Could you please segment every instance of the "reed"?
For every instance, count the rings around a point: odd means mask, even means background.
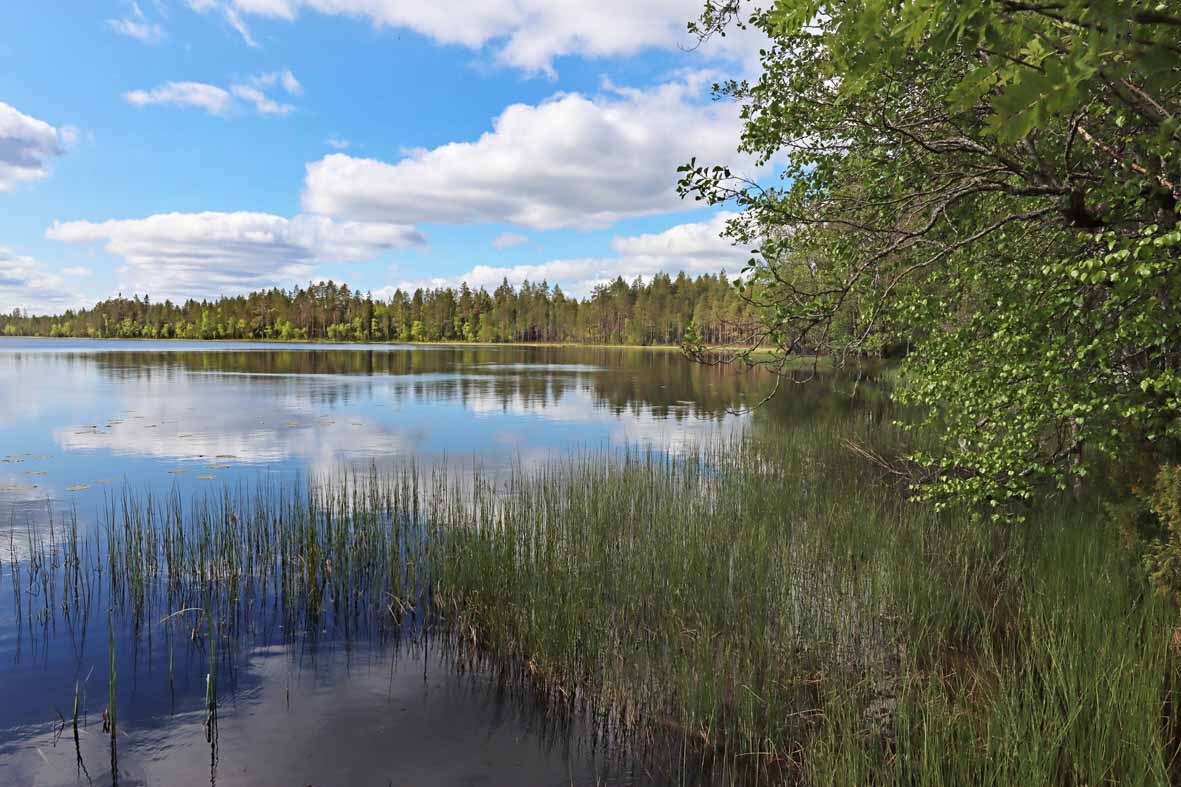
[[[117,653],[113,610],[108,609],[108,704],[104,722],[105,731],[109,731],[113,747],[116,736],[117,704],[116,700],[117,690]]]
[[[410,465],[388,473],[349,471],[299,484],[229,486],[192,499],[124,493],[109,499],[101,538],[91,543],[69,528],[61,542],[30,540],[28,561],[9,561],[15,592],[36,582],[70,610],[92,604],[91,575],[107,583],[113,611],[146,625],[168,625],[170,684],[174,626],[196,613],[189,642],[208,648],[206,711],[215,724],[217,662],[267,602],[281,611],[285,631],[374,639],[431,636],[448,643],[459,665],[483,668],[544,698],[558,714],[588,714],[611,750],[673,774],[708,773],[714,783],[903,784],[1169,784],[1176,764],[1176,611],[1145,592],[1137,567],[1094,508],[1060,499],[1014,530],[983,525],[907,503],[905,494],[842,444],[848,439],[873,440],[879,454],[898,450],[901,439],[881,416],[853,412],[787,429],[766,426],[734,440],[687,449],[674,456],[645,451],[591,452],[513,471],[507,478]],[[115,723],[114,623],[110,621],[110,731]]]

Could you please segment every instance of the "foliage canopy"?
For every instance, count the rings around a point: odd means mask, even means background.
[[[1181,6],[1132,0],[907,0],[782,0],[757,9],[735,0],[710,3],[694,29],[702,36],[723,34],[730,25],[754,25],[769,37],[758,80],[718,85],[717,92],[743,103],[743,147],[780,172],[783,180],[769,188],[726,169],[692,162],[683,168],[682,192],[710,202],[735,202],[744,210],[728,231],[761,246],[744,279],[744,293],[763,315],[759,341],[787,354],[810,350],[844,357],[908,348],[904,392],[947,437],[939,448],[914,455],[921,477],[920,494],[941,502],[969,502],[1000,517],[1048,483],[1063,487],[1130,451],[1157,467],[1175,456],[1181,412],[1181,224]]]

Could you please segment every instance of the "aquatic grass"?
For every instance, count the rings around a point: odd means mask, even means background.
[[[859,674],[883,658],[890,648],[886,620],[875,587],[881,580],[866,560],[871,544],[846,538],[847,514],[831,503],[842,490],[816,490],[805,451],[779,466],[735,443],[675,462],[648,454],[629,456],[621,464],[575,461],[515,480],[497,507],[450,527],[450,545],[437,566],[440,609],[475,641],[505,659],[522,662],[536,681],[557,693],[589,692],[605,710],[650,737],[672,729],[695,741],[695,748],[782,769],[795,761],[810,718],[817,714],[821,687],[840,673]],[[885,497],[858,511],[866,533],[874,532],[889,504]]]
[[[811,747],[806,779],[812,784],[1129,784],[1160,785],[1176,783],[1177,739],[1174,729],[1178,666],[1174,636],[1176,611],[1145,593],[1143,585],[1118,547],[1118,535],[1093,514],[1070,508],[1045,513],[1020,533],[1023,549],[997,568],[1003,574],[1021,579],[1007,585],[1014,597],[1008,610],[977,609],[986,624],[976,629],[970,650],[935,662],[928,653],[912,653],[899,676],[889,718],[879,729],[871,729],[860,712],[866,705],[863,687],[851,685],[835,696]]]
[[[762,425],[754,433],[669,455],[638,449],[584,453],[534,466],[518,465],[506,478],[442,467],[340,472],[300,483],[261,482],[209,488],[189,499],[124,490],[108,495],[100,539],[80,539],[76,522],[43,538],[29,530],[27,558],[9,560],[18,613],[29,621],[60,608],[83,619],[102,583],[112,611],[130,620],[135,637],[165,625],[171,685],[173,646],[205,648],[207,730],[216,722],[218,669],[264,608],[279,611],[285,637],[367,639],[433,638],[452,650],[458,668],[487,670],[547,703],[558,717],[590,716],[602,746],[680,779],[703,777],[713,783],[1038,784],[1170,783],[1176,752],[1176,612],[1144,592],[1138,571],[1095,510],[1064,500],[1015,529],[988,527],[906,502],[905,492],[845,443],[856,440],[887,457],[904,446],[881,412],[854,410],[784,428]],[[36,611],[21,589],[35,586],[56,603]],[[111,647],[110,706],[114,723],[114,655]],[[193,620],[188,636],[172,636],[181,621]]]
[[[804,430],[781,462],[738,445],[682,463],[637,456],[620,464],[547,468],[515,483],[497,510],[452,529],[452,545],[438,567],[441,604],[473,640],[502,659],[526,663],[529,676],[559,701],[585,691],[647,744],[670,729],[704,759],[733,761],[732,774],[833,784],[1170,783],[1175,765],[1176,612],[1146,594],[1138,571],[1097,512],[1061,501],[1017,531],[983,526],[905,504],[823,456],[822,440]]]
[[[108,705],[104,717],[104,731],[109,731],[113,748],[115,745],[116,734],[117,694],[117,656],[113,610],[108,609]]]

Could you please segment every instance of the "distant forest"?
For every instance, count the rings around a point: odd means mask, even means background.
[[[621,278],[598,287],[584,300],[567,296],[559,287],[526,282],[514,289],[506,280],[492,292],[471,287],[398,290],[387,301],[330,281],[287,290],[278,288],[210,301],[190,299],[183,303],[153,302],[147,297],[119,297],[101,301],[92,308],[51,316],[36,316],[18,310],[0,317],[0,334],[11,336],[130,338],[313,340],[369,342],[407,341],[548,342],[643,345],[680,343],[691,324],[699,340],[717,344],[742,343],[751,332],[754,311],[723,273],[692,278],[681,273],[674,277],[661,273],[644,282],[627,283]]]

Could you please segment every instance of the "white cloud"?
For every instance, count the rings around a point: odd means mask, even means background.
[[[336,150],[344,150],[350,147],[351,143],[349,140],[336,137],[330,137],[325,140],[326,145]]]
[[[187,0],[194,11],[222,13],[248,42],[254,42],[242,21],[242,14],[291,21],[303,10],[361,18],[376,26],[409,29],[438,42],[479,50],[489,46],[495,62],[533,72],[553,73],[553,59],[567,55],[607,57],[632,55],[648,49],[673,50],[695,46],[697,40],[687,32],[687,23],[698,18],[703,10],[702,0],[596,0],[592,2],[557,2],[550,0],[317,0]],[[707,55],[747,57],[758,49],[757,35],[733,30],[727,37],[710,40]]]
[[[385,223],[337,222],[322,216],[301,215],[291,218],[256,212],[206,212],[161,214],[129,220],[55,222],[46,232],[48,238],[71,243],[105,242],[105,250],[123,258],[127,264],[120,269],[122,289],[161,298],[209,297],[295,283],[312,275],[315,263],[331,261],[363,261],[385,250],[423,243],[423,237],[411,227]]]
[[[62,275],[51,271],[42,263],[30,257],[18,255],[6,248],[0,246],[0,312],[9,312],[17,308],[37,314],[56,313],[68,308],[79,306],[83,301],[82,296],[69,288]],[[68,270],[61,272],[68,274]]]
[[[684,265],[686,272],[702,272],[719,269],[719,262],[734,262],[740,260],[743,265],[750,255],[746,250],[736,248],[730,241],[721,235],[729,221],[737,215],[730,212],[719,212],[706,221],[676,225],[662,232],[635,236],[619,236],[612,240],[612,248],[623,260],[642,261],[658,270],[663,270],[666,261],[675,260]]]
[[[201,82],[184,81],[166,83],[150,90],[133,90],[124,94],[124,99],[134,106],[167,105],[202,109],[212,115],[225,117],[229,115],[234,102],[230,93],[219,87]]]
[[[675,191],[676,167],[696,156],[707,161],[733,164],[739,171],[752,166],[751,158],[735,153],[741,127],[738,105],[701,100],[705,73],[697,74],[647,90],[607,87],[604,95],[559,94],[537,105],[515,104],[505,109],[494,121],[492,129],[473,142],[455,142],[428,150],[412,150],[396,164],[334,153],[308,165],[303,200],[305,211],[354,219],[452,223],[507,222],[537,229],[564,227],[605,227],[624,217],[658,214],[685,208]]]
[[[258,113],[264,115],[287,115],[295,109],[293,105],[280,103],[269,98],[258,88],[246,85],[235,85],[230,89],[234,96],[253,105]]]
[[[507,232],[503,232],[498,235],[491,241],[491,245],[498,250],[503,250],[519,246],[528,242],[528,237],[517,233]]]
[[[284,70],[260,74],[251,79],[251,83],[260,88],[273,86],[278,84],[290,95],[300,95],[303,91],[302,85],[289,68]]]
[[[290,95],[302,94],[302,86],[290,70],[285,70],[260,74],[252,77],[246,83],[235,83],[228,89],[205,83],[188,81],[180,82],[168,82],[151,90],[133,90],[124,94],[124,99],[135,106],[167,105],[201,109],[212,115],[223,117],[228,117],[240,108],[239,101],[249,105],[259,114],[280,116],[289,114],[295,110],[295,106],[277,101],[266,94],[266,89],[278,85]]]
[[[92,275],[92,271],[83,266],[66,267],[61,271],[62,275],[72,277],[87,277]]]
[[[46,122],[22,113],[4,102],[0,102],[0,192],[12,190],[19,182],[39,179],[48,175],[48,161],[61,154],[77,140],[77,130],[70,127],[57,128]]]
[[[721,211],[705,221],[678,225],[659,233],[616,237],[611,244],[616,256],[563,259],[534,264],[507,266],[479,265],[457,276],[402,282],[374,293],[380,297],[390,297],[397,288],[407,291],[417,288],[455,287],[464,282],[475,288],[493,289],[505,279],[515,286],[526,280],[560,285],[569,294],[586,297],[597,285],[608,283],[620,276],[629,282],[638,277],[646,279],[657,273],[664,272],[674,275],[682,271],[693,276],[725,270],[736,274],[751,256],[748,249],[735,246],[721,234],[726,224],[735,214]]]
[[[107,26],[116,33],[136,39],[144,43],[153,44],[162,42],[166,37],[166,33],[162,25],[148,19],[137,2],[131,0],[128,4],[130,15],[120,18],[106,19]]]
[[[242,18],[235,4],[218,0],[187,0],[187,4],[192,10],[202,13],[214,11],[220,14],[225,20],[242,38],[245,43],[249,46],[257,48],[259,45]],[[260,9],[265,9],[266,2],[248,1],[239,4],[251,13],[256,5]]]

